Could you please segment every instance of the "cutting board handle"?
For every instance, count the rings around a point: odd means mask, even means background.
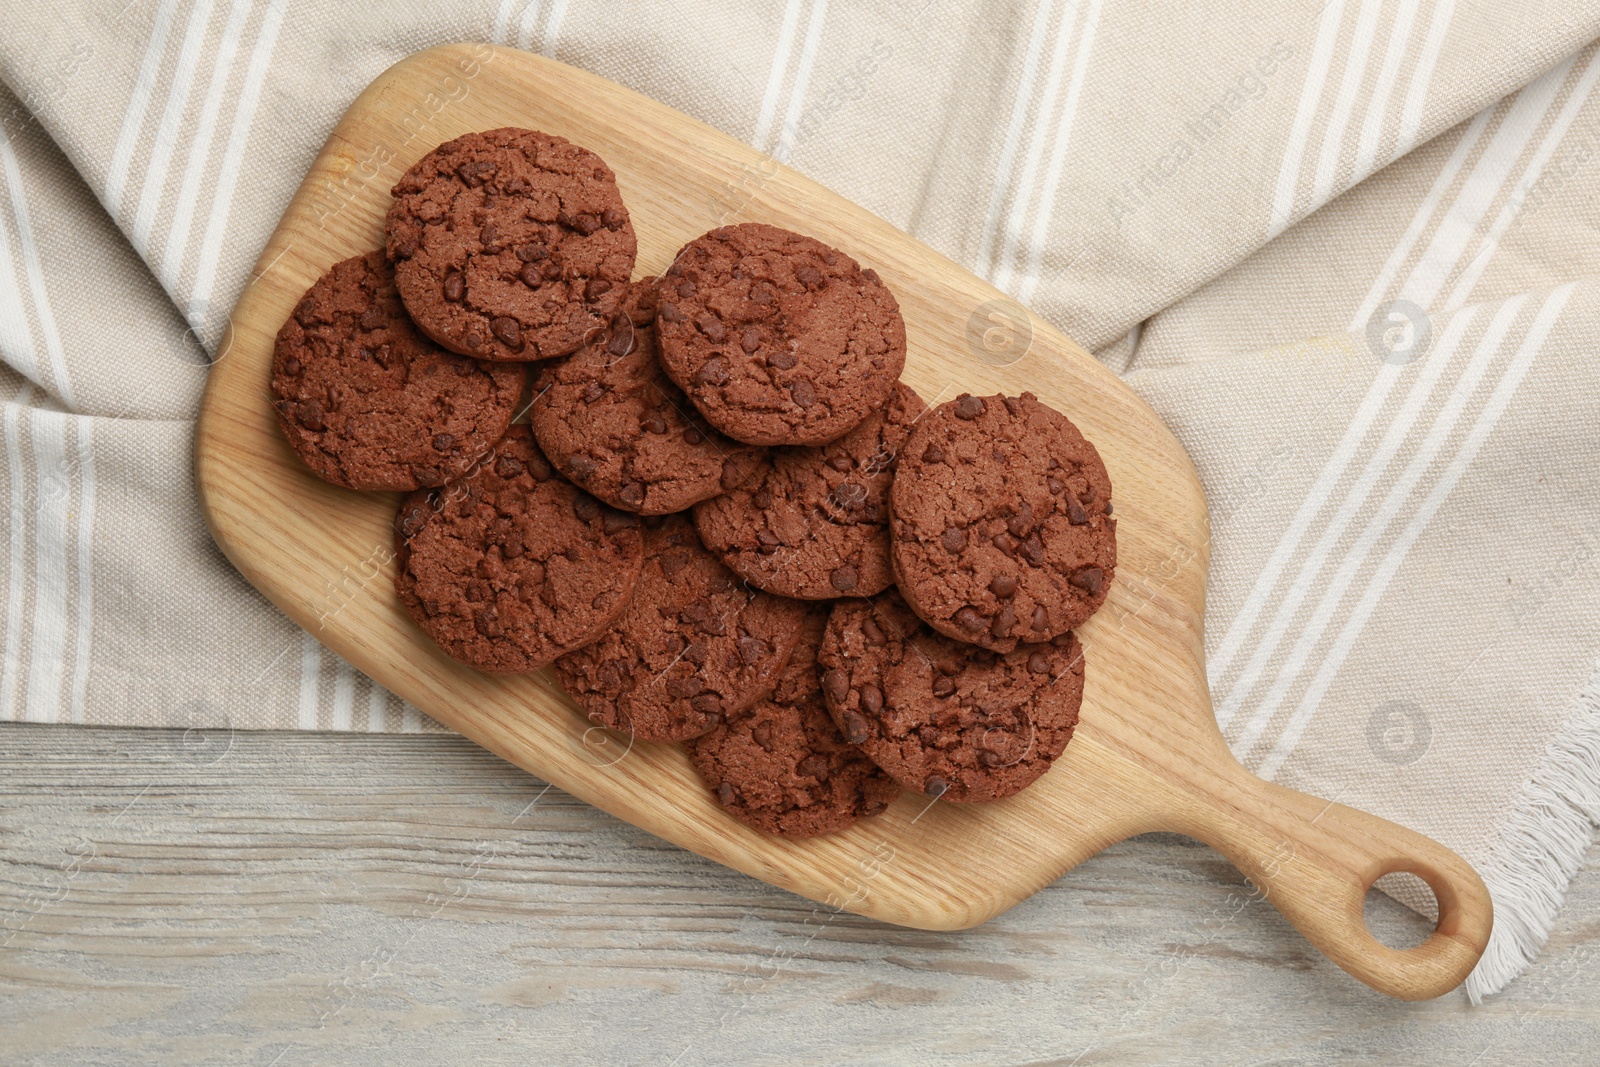
[[[1274,905],[1313,945],[1353,976],[1384,993],[1408,1000],[1432,999],[1457,987],[1473,969],[1488,943],[1493,921],[1491,898],[1479,875],[1460,856],[1428,837],[1367,813],[1260,780],[1227,755],[1211,764],[1221,780],[1200,791],[1169,791],[1160,816],[1164,827],[1193,836],[1219,850],[1248,877],[1256,893]],[[1399,870],[1418,875],[1433,889],[1440,914],[1435,930],[1424,943],[1409,949],[1393,949],[1376,940],[1365,926],[1365,895],[1376,879]]]

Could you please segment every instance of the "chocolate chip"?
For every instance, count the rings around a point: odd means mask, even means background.
[[[1048,627],[1048,611],[1041,605],[1037,605],[1034,610],[1032,620],[1032,629],[1035,631],[1045,631]]]
[[[682,316],[675,304],[667,303],[662,303],[658,309],[658,318],[666,322],[674,322],[681,321]]]
[[[862,715],[852,709],[844,713],[842,717],[843,733],[846,740],[851,744],[860,745],[867,741],[871,734],[870,724]]]
[[[828,458],[827,463],[832,469],[841,473],[850,471],[854,467],[854,462],[848,454],[842,453],[838,453]]]
[[[601,221],[606,228],[614,231],[620,229],[628,221],[625,213],[616,209],[606,209],[601,216]]]
[[[855,566],[845,564],[832,570],[830,574],[830,583],[834,589],[842,593],[847,593],[856,588],[858,581],[858,574]]]
[[[722,712],[722,700],[717,694],[706,692],[694,697],[690,700],[691,707],[702,715],[714,717],[720,717]]]
[[[589,382],[585,387],[580,399],[587,404],[594,404],[604,396],[606,391],[604,386],[597,382]]]
[[[725,781],[718,784],[716,792],[719,802],[726,806],[730,807],[734,805],[737,799],[737,795],[732,785]]]
[[[747,635],[740,638],[738,642],[738,649],[740,658],[746,666],[753,666],[769,653],[770,647],[764,640]]]
[[[1021,415],[1021,402],[1018,398],[1008,397],[1003,397],[1003,402],[1007,410],[1011,415],[1016,416]]]
[[[868,714],[877,715],[883,709],[883,695],[881,690],[875,685],[869,683],[862,686],[859,691],[859,699],[860,705]]]
[[[586,453],[574,453],[568,461],[574,477],[580,479],[587,479],[598,470],[599,464],[596,459]]]
[[[602,227],[602,220],[598,215],[583,213],[574,217],[570,223],[571,227],[584,236],[591,235]]]
[[[942,534],[940,539],[942,547],[948,552],[955,553],[962,551],[966,547],[968,538],[966,531],[958,527],[952,526],[946,528]]]
[[[537,264],[529,263],[522,268],[519,276],[524,283],[531,288],[538,288],[543,282],[542,272]]]
[[[821,289],[826,287],[826,277],[814,267],[809,265],[804,265],[796,270],[795,275],[796,279],[809,289]]]
[[[629,507],[637,509],[643,505],[645,497],[645,487],[640,482],[628,482],[621,486],[618,492],[618,500]]]
[[[497,251],[500,238],[499,228],[494,221],[490,221],[481,228],[479,238],[482,245],[486,251]]]
[[[1091,597],[1099,596],[1104,586],[1104,573],[1101,568],[1091,566],[1078,569],[1069,578],[1069,584],[1084,591]]]
[[[1003,639],[1009,636],[1017,621],[1016,611],[1009,605],[1005,605],[995,616],[990,627],[990,634],[997,639]]]
[[[989,591],[996,596],[1003,598],[1013,596],[1018,589],[1018,581],[1014,576],[1006,575],[998,575],[989,582]]]
[[[443,282],[443,293],[444,299],[450,302],[459,302],[464,298],[465,286],[464,274],[458,270],[451,270],[446,273]]]
[[[1013,535],[1020,538],[1024,537],[1033,524],[1034,514],[1031,505],[1024,501],[1008,521],[1008,528]]]
[[[711,315],[702,315],[696,322],[696,326],[707,339],[716,344],[720,344],[726,340],[727,332],[725,324],[719,319]]]
[[[982,630],[985,626],[985,621],[982,615],[972,606],[964,606],[955,613],[953,620],[958,627],[969,632],[975,633]]]
[[[1019,544],[1018,540],[1008,532],[1003,532],[995,535],[990,539],[993,546],[1006,554],[1010,555],[1015,553]]]
[[[457,173],[466,184],[473,187],[478,187],[484,184],[497,171],[497,164],[489,160],[481,159],[472,159],[458,167]]]
[[[585,522],[592,521],[601,514],[601,505],[592,497],[587,494],[579,493],[574,500],[574,512],[577,518]]]
[[[841,669],[831,669],[824,674],[821,680],[826,695],[836,703],[842,702],[847,698],[849,689],[849,682],[847,674]]]
[[[867,618],[862,621],[861,626],[862,633],[868,644],[875,646],[882,646],[887,642],[881,629],[873,619]]]
[[[950,787],[950,783],[941,777],[935,776],[930,776],[925,780],[923,791],[926,795],[935,798],[941,797]]]
[[[315,400],[308,400],[299,403],[297,407],[297,419],[305,429],[314,432],[323,431],[326,427],[324,419],[324,410],[321,404]]]
[[[297,358],[290,356],[285,359],[282,369],[284,374],[291,377],[296,377],[300,375],[303,367]]]
[[[1111,501],[1107,501],[1104,510],[1104,514],[1108,516],[1112,515],[1113,511],[1113,506]]]
[[[687,299],[693,297],[697,291],[697,286],[694,280],[685,278],[676,285],[676,291],[681,298]]]
[[[932,683],[932,690],[935,697],[942,698],[948,698],[956,692],[957,687],[953,680],[943,674],[936,674]]]
[[[595,301],[605,294],[611,291],[613,287],[611,282],[603,278],[592,278],[587,283],[585,289],[585,299],[591,302]]]
[[[518,246],[516,253],[519,259],[525,263],[534,263],[548,258],[548,249],[542,244],[535,242],[529,242]]]
[[[766,365],[774,369],[783,370],[792,369],[797,363],[797,358],[792,348],[785,348],[774,352],[767,356],[765,360]]]
[[[1069,632],[1057,635],[1050,640],[1050,644],[1054,647],[1061,648],[1065,648],[1069,647],[1072,641],[1072,635],[1070,631]]]
[[[758,350],[761,344],[761,335],[759,330],[750,327],[743,330],[741,336],[741,346],[746,353],[753,353]]]
[[[659,412],[652,411],[646,414],[641,420],[641,430],[652,434],[661,435],[667,433],[667,425],[665,420]]]
[[[1049,659],[1044,653],[1035,651],[1029,655],[1027,665],[1030,672],[1038,674],[1051,674],[1051,667]]]
[[[956,401],[954,412],[958,418],[970,421],[978,418],[985,412],[986,408],[985,402],[980,398],[967,394],[962,394]]]
[[[1067,514],[1070,525],[1085,525],[1089,520],[1088,512],[1078,501],[1069,497],[1067,501]]]
[[[515,318],[507,316],[498,316],[491,321],[491,329],[498,340],[507,347],[520,352],[523,347],[523,340],[520,331],[520,325]]]
[[[447,452],[454,447],[455,440],[452,434],[448,433],[439,433],[434,436],[432,440],[432,446],[436,451]]]
[[[790,385],[790,393],[794,402],[803,409],[808,409],[816,403],[817,397],[815,386],[809,379],[802,378]]]
[[[721,386],[729,380],[729,372],[724,360],[719,357],[713,357],[704,364],[696,374],[694,378],[695,384],[705,386]]]
[[[929,444],[925,450],[922,458],[924,462],[931,463],[943,463],[945,459],[945,453],[940,447],[934,444]]]
[[[878,286],[882,285],[880,277],[874,269],[870,268],[862,269],[862,277],[871,285]],[[830,266],[834,260],[829,260]]]

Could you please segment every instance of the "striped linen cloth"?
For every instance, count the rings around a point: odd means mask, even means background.
[[[1600,7],[1570,0],[1317,0],[1269,5],[1103,0],[614,3],[607,0],[452,0],[399,4],[266,0],[0,0],[0,497],[10,501],[0,560],[0,720],[389,731],[438,728],[300,633],[233,572],[208,539],[191,485],[191,427],[209,356],[256,255],[329,130],[362,86],[405,54],[446,41],[483,40],[542,52],[638,89],[772,153],[988,278],[1095,351],[1161,412],[1196,460],[1213,511],[1207,650],[1219,719],[1237,754],[1258,773],[1410,824],[1462,851],[1490,882],[1499,918],[1494,943],[1467,990],[1475,998],[1505,986],[1538,951],[1600,816],[1600,443],[1595,439],[1600,302]]]

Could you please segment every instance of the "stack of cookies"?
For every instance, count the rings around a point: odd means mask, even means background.
[[[1085,670],[1074,629],[1103,603],[1116,565],[1110,482],[1097,452],[1066,418],[1032,397],[960,396],[931,410],[900,380],[907,340],[897,301],[873,270],[811,238],[757,222],[721,228],[688,242],[662,277],[633,280],[636,237],[612,171],[590,150],[536,131],[504,129],[465,135],[430,152],[395,185],[385,248],[339,263],[309,289],[279,333],[271,385],[284,436],[315,474],[349,489],[404,491],[396,519],[398,595],[416,624],[449,655],[484,672],[526,672],[549,666],[591,721],[643,742],[680,743],[723,808],[752,827],[795,838],[828,833],[883,810],[902,788],[957,802],[999,800],[1034,782],[1065,749],[1077,720]]]

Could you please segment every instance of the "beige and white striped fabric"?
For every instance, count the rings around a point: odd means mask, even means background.
[[[10,501],[0,566],[0,719],[126,724],[386,730],[437,728],[296,630],[234,574],[207,538],[190,483],[191,428],[209,349],[291,192],[344,107],[387,64],[433,43],[480,39],[542,52],[632,86],[771,152],[987,277],[1092,348],[1156,406],[1190,450],[1206,485],[1214,522],[1208,645],[1218,716],[1238,755],[1262,774],[1402,820],[1462,850],[1490,881],[1501,922],[1471,994],[1498,990],[1538,951],[1600,814],[1600,443],[1595,438],[1600,292],[1600,6],[1571,0],[1311,0],[1242,12],[1237,5],[1114,0],[743,1],[449,0],[424,5],[274,0],[0,0],[0,433],[0,497]]]

